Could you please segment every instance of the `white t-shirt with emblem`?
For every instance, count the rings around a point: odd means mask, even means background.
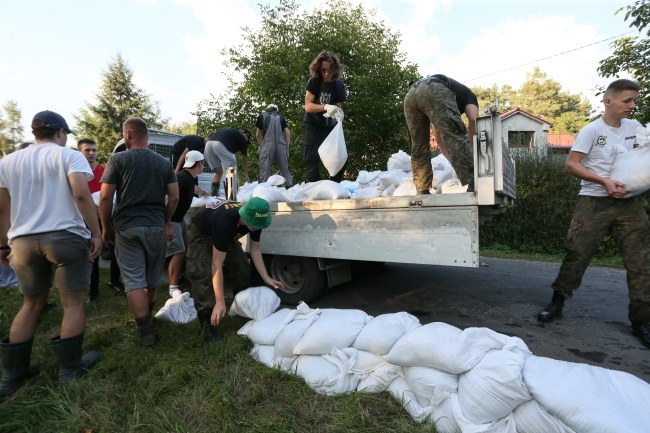
[[[621,127],[615,128],[608,125],[601,118],[585,126],[577,135],[571,150],[575,152],[583,153],[587,155],[582,161],[583,165],[598,176],[609,178],[614,160],[617,144],[629,151],[636,146],[636,128],[643,125],[636,120],[628,119],[621,119]],[[582,180],[579,195],[602,197],[608,196],[606,188],[598,183]]]

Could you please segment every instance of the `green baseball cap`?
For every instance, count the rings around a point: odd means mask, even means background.
[[[256,229],[263,229],[267,227],[271,224],[271,216],[269,210],[269,203],[265,200],[259,197],[251,197],[239,210],[239,214],[246,224]]]

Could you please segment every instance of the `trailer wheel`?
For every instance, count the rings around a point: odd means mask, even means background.
[[[326,277],[324,271],[319,270],[317,258],[275,255],[271,258],[270,269],[271,275],[276,279],[282,282],[284,286],[284,291],[277,292],[282,302],[291,305],[297,305],[300,301],[309,302],[319,296],[324,290],[326,283]]]

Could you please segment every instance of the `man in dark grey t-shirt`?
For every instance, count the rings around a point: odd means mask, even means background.
[[[124,122],[123,133],[128,151],[112,154],[106,165],[100,195],[100,214],[104,241],[115,244],[115,255],[121,271],[128,303],[140,331],[141,343],[146,346],[152,346],[155,342],[154,323],[151,315],[157,287],[161,284],[167,241],[173,238],[171,217],[179,201],[178,183],[170,161],[148,149],[148,130],[145,122],[138,118],[131,118]],[[113,198],[116,193],[115,210],[112,217]]]

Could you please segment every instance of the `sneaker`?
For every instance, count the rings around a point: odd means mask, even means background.
[[[122,282],[118,280],[119,281],[110,281],[109,283],[109,287],[113,290],[116,295],[121,295],[125,294],[125,290],[124,286]]]
[[[633,323],[632,328],[633,334],[639,338],[644,346],[650,349],[650,323],[641,324],[637,323]]]

